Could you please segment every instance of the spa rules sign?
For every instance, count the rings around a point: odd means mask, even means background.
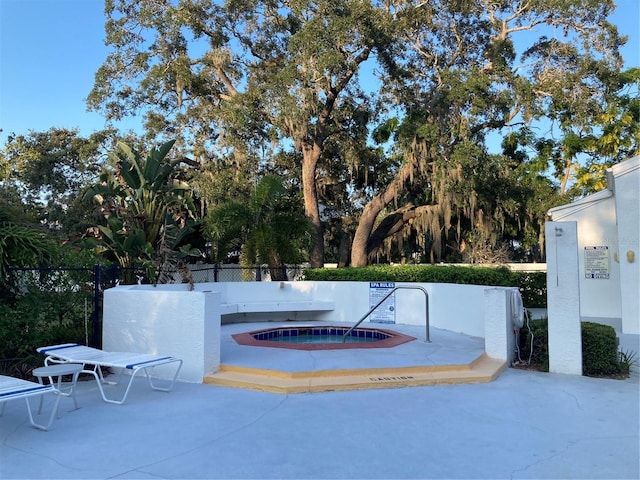
[[[610,279],[609,246],[584,246],[584,255],[585,277],[587,279]]]
[[[390,324],[396,322],[395,315],[396,310],[395,301],[395,292],[391,294],[388,298],[384,299],[392,290],[395,286],[395,282],[370,282],[369,301],[370,309],[382,302],[369,316],[369,322],[386,323]]]

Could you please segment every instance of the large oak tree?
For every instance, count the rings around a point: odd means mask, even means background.
[[[360,0],[279,1],[241,0],[214,2],[207,0],[106,0],[107,43],[113,50],[97,74],[89,105],[103,109],[111,120],[131,114],[146,114],[148,134],[175,137],[191,148],[192,154],[251,175],[285,151],[299,159],[305,211],[316,231],[311,266],[321,266],[324,261],[324,226],[336,219],[347,205],[360,214],[351,247],[352,265],[363,265],[392,239],[415,234],[435,260],[453,239],[455,249],[463,249],[467,231],[495,240],[496,232],[541,227],[540,213],[531,214],[513,193],[513,186],[526,184],[522,157],[490,151],[490,142],[527,127],[560,128],[567,123],[588,126],[594,114],[606,107],[605,97],[621,64],[617,50],[621,42],[607,18],[614,6],[612,0],[435,0],[431,2],[368,2]],[[490,185],[492,180],[505,186],[495,195]],[[544,169],[534,169],[534,176],[544,176]]]

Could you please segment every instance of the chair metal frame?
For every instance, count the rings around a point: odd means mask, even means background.
[[[141,372],[147,377],[151,389],[158,391],[168,392],[172,390],[174,386],[183,363],[181,359],[175,357],[150,354],[123,352],[111,352],[76,344],[62,344],[37,348],[38,352],[46,356],[45,365],[60,363],[79,363],[83,365],[83,369],[80,373],[92,374],[96,380],[102,397],[105,402],[121,405],[125,403],[136,375]],[[177,362],[177,368],[168,386],[162,386],[153,380],[150,374],[150,370],[157,366],[172,364]],[[124,373],[129,373],[129,378],[124,393],[121,398],[107,397],[103,385],[108,384],[117,384]],[[120,375],[117,382],[110,382],[105,379],[104,368],[116,369]]]
[[[34,382],[8,376],[0,375],[0,416],[2,416],[7,402],[11,400],[24,398],[26,403],[29,420],[31,425],[36,428],[45,431],[49,429],[57,415],[61,394],[53,384],[44,385]],[[39,396],[41,400],[44,395],[49,393],[54,394],[56,398],[50,415],[46,423],[37,423],[34,418],[29,399],[30,397]]]

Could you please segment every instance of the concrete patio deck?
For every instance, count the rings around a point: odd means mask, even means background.
[[[0,421],[0,479],[236,479],[449,479],[453,478],[494,479],[638,479],[640,475],[639,451],[640,391],[637,374],[626,380],[601,379],[509,369],[489,383],[423,386],[312,393],[284,394],[200,384],[178,383],[171,393],[151,391],[143,378],[137,380],[125,405],[104,404],[94,381],[79,381],[76,397],[80,408],[71,412],[73,401],[62,398],[61,416],[47,433],[30,427],[23,401],[9,402]],[[271,349],[254,348],[249,365],[260,362],[270,368],[307,370],[310,361],[319,367],[336,358],[289,357],[290,352],[272,355]],[[363,359],[352,351],[352,356],[340,360],[355,369]],[[223,347],[222,361],[229,364],[239,351]],[[479,339],[459,338],[460,343],[472,344]],[[384,360],[380,356],[367,359],[366,364]],[[407,351],[403,361],[410,364],[412,355]]]

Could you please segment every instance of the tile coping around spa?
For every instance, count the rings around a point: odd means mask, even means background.
[[[349,343],[291,343],[279,341],[268,340],[272,333],[282,336],[296,336],[299,331],[311,329],[313,335],[343,335],[350,327],[327,325],[321,327],[310,325],[298,325],[294,327],[278,327],[234,334],[231,337],[240,345],[302,350],[333,350],[383,348],[391,348],[415,340],[417,338],[391,330],[375,328],[359,328],[353,331],[358,336],[380,338],[378,341]]]

